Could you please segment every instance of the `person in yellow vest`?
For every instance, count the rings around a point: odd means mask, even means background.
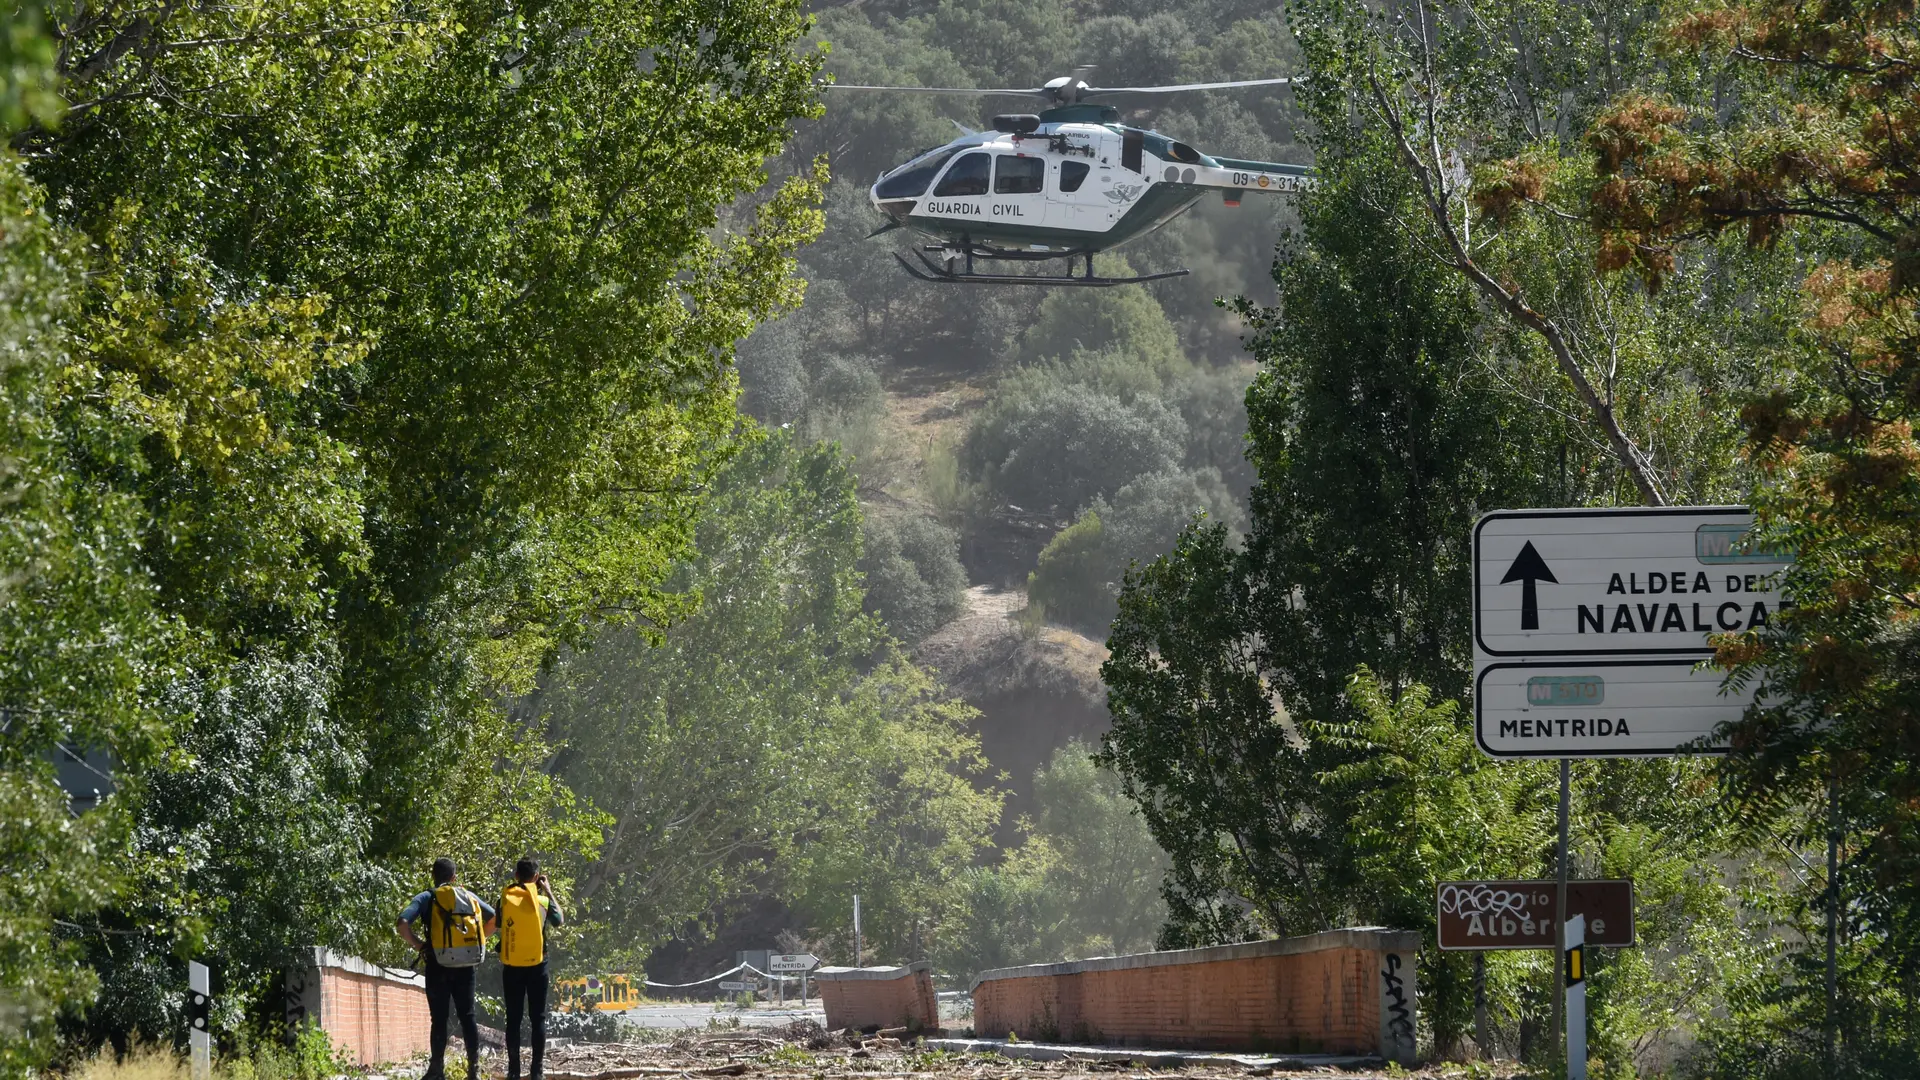
[[[486,937],[494,931],[495,910],[459,884],[455,862],[442,856],[432,864],[433,890],[418,894],[400,914],[395,930],[422,955],[430,1020],[430,1065],[422,1080],[444,1080],[444,1057],[449,1038],[449,1012],[458,1014],[468,1059],[467,1080],[478,1080],[479,1035],[475,1013],[475,971],[484,957]],[[426,920],[427,939],[424,943],[414,930],[414,922]]]
[[[504,889],[500,899],[500,947],[505,1004],[508,1059],[507,1080],[520,1080],[520,1029],[523,1010],[531,1024],[529,1080],[542,1080],[548,989],[545,943],[545,928],[564,925],[565,917],[552,892],[547,877],[532,858],[522,858],[515,867],[515,882]]]

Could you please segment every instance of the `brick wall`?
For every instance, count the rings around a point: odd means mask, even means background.
[[[903,967],[858,968],[822,967],[811,973],[816,980],[826,1016],[826,1025],[830,1030],[905,1027],[919,1032],[939,1029],[937,1006],[928,963],[921,962]]]
[[[303,967],[288,972],[286,1014],[290,1026],[315,1021],[356,1064],[371,1065],[402,1061],[429,1050],[430,1022],[422,976],[395,970],[316,947]]]
[[[1003,1038],[1012,1033],[1025,1040],[1175,1048],[1377,1054],[1410,1064],[1414,1055],[1414,959],[1419,934],[1362,928],[1273,941],[994,970],[982,974],[973,987],[974,1029],[981,1038]]]

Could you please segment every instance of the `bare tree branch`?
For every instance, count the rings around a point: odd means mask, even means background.
[[[1448,249],[1441,260],[1462,274],[1477,290],[1515,321],[1538,335],[1547,345],[1562,373],[1569,379],[1603,433],[1616,459],[1631,477],[1645,505],[1662,507],[1668,503],[1646,454],[1620,426],[1609,398],[1603,398],[1579,363],[1566,336],[1556,321],[1531,307],[1516,291],[1503,285],[1478,264],[1450,218],[1451,195],[1445,186],[1444,165],[1438,139],[1437,87],[1433,81],[1430,53],[1425,62],[1424,112],[1429,146],[1427,160],[1414,148],[1404,117],[1389,97],[1375,70],[1369,70],[1367,78],[1374,100],[1419,188],[1424,206]]]

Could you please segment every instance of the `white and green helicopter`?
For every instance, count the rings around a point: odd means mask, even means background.
[[[1092,257],[1159,228],[1191,207],[1209,191],[1220,190],[1227,205],[1237,205],[1243,193],[1297,193],[1312,183],[1310,167],[1212,156],[1157,132],[1122,125],[1117,108],[1087,101],[1094,96],[1156,94],[1289,84],[1294,80],[1280,78],[1167,86],[1100,88],[1088,86],[1076,72],[1031,89],[988,89],[830,85],[834,90],[1035,97],[1052,104],[1040,114],[996,115],[991,132],[968,132],[883,174],[869,191],[872,204],[890,219],[871,236],[904,227],[938,241],[916,252],[920,267],[895,252],[902,266],[915,277],[931,282],[1036,285],[1111,286],[1183,276],[1187,269],[1123,278],[1096,277]],[[1065,276],[975,272],[975,259],[1035,262],[1068,258]],[[1085,274],[1074,275],[1075,259],[1084,259]]]

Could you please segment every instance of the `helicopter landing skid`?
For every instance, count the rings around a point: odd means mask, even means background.
[[[918,279],[929,282],[1004,285],[1102,287],[1141,283],[1190,275],[1190,270],[1185,268],[1160,273],[1121,278],[1095,277],[1091,271],[1091,256],[1087,258],[1088,273],[1082,276],[1058,275],[983,274],[972,270],[972,252],[968,253],[966,271],[955,271],[937,264],[918,251],[914,253],[924,268],[917,267],[897,251],[893,255],[906,272]]]

